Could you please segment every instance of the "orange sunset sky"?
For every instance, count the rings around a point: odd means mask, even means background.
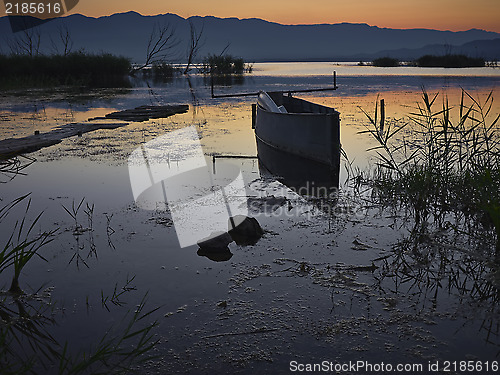
[[[145,15],[153,15],[167,13],[174,13],[183,17],[212,15],[217,17],[260,18],[270,21],[288,24],[336,23],[342,22],[365,23],[381,27],[396,28],[428,28],[457,31],[475,28],[500,32],[500,0],[254,0],[248,1],[232,0],[94,0],[81,0],[71,13],[80,13],[94,17],[133,10]]]

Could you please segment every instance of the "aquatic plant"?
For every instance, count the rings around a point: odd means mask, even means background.
[[[469,57],[465,55],[451,54],[446,55],[439,56],[433,55],[426,55],[422,56],[415,61],[415,64],[420,67],[435,67],[454,68],[477,67],[485,67],[485,60],[482,58],[475,58]]]
[[[11,225],[6,219],[23,209],[22,204],[27,205],[12,226],[10,235],[0,252],[0,275],[13,269],[14,274],[8,293],[0,293],[0,373],[5,374],[48,373],[70,374],[123,373],[130,372],[132,367],[155,358],[149,354],[156,344],[153,331],[157,324],[151,317],[158,309],[146,310],[147,292],[133,310],[128,312],[117,326],[107,327],[103,336],[98,339],[95,346],[86,351],[78,353],[74,345],[67,342],[63,345],[53,336],[51,327],[57,323],[57,302],[51,300],[50,293],[51,287],[43,290],[44,286],[27,294],[20,289],[19,278],[22,270],[36,255],[42,258],[38,251],[52,241],[57,230],[35,232],[43,212],[30,221],[29,216],[31,204],[30,194],[26,194],[0,208],[0,223],[3,227]],[[125,305],[123,298],[126,293],[137,289],[132,284],[135,277],[127,277],[126,283],[120,290],[116,283],[112,295],[104,301],[105,308],[108,300],[118,307]],[[66,211],[77,221],[78,210],[83,206],[83,199],[79,204],[74,203],[71,209]],[[86,204],[85,213],[92,229],[94,205]],[[89,295],[85,302],[89,307]]]
[[[6,299],[13,297],[4,296],[0,301],[0,373],[5,374],[22,374],[57,373],[61,375],[92,374],[111,374],[130,373],[132,368],[155,358],[150,352],[158,342],[154,337],[153,329],[158,325],[156,320],[151,321],[151,317],[158,309],[146,310],[147,293],[133,311],[129,311],[118,325],[109,327],[92,348],[81,352],[75,352],[75,345],[67,342],[62,344],[50,333],[51,327],[57,323],[55,317],[57,313],[56,304],[37,292],[23,300],[15,296],[13,303]]]
[[[372,61],[372,65],[376,67],[395,67],[400,66],[400,63],[398,59],[389,57],[383,57],[375,59]]]
[[[30,86],[47,86],[70,85],[100,87],[125,87],[124,77],[130,72],[131,66],[130,61],[126,58],[104,53],[100,54],[91,54],[80,51],[62,55],[38,55],[34,56],[24,55],[14,55],[8,56],[0,54],[0,87],[9,87],[17,85]]]
[[[66,208],[63,204],[62,207],[74,221],[74,229],[73,233],[76,235],[81,234],[84,230],[82,226],[78,222],[78,214],[84,202],[85,198],[82,198],[80,202],[77,204],[75,204],[75,200],[72,201],[72,204],[71,209]],[[92,209],[93,211],[93,207],[92,205]]]
[[[27,168],[34,163],[36,159],[25,155],[21,155],[16,157],[0,160],[0,175],[5,177],[9,180],[5,181],[0,179],[0,183],[5,183],[12,180],[17,176],[26,174],[22,171]]]
[[[30,224],[27,219],[31,203],[30,194],[27,194],[16,199],[0,209],[0,222],[2,222],[16,206],[27,200],[26,208],[24,214],[21,219],[16,220],[7,241],[0,251],[0,274],[12,266],[14,269],[14,275],[11,283],[10,292],[18,294],[22,293],[19,283],[19,279],[21,272],[28,262],[36,255],[43,259],[39,253],[38,255],[38,250],[52,241],[53,237],[57,230],[47,231],[36,234],[34,232],[34,228],[44,212],[41,212]]]
[[[244,73],[248,70],[252,70],[251,66],[247,67],[242,58],[235,57],[231,55],[214,55],[210,54],[204,58],[201,65],[200,70],[202,74],[221,75],[240,75]]]
[[[495,246],[497,256],[500,256],[500,152],[499,115],[493,116],[491,112],[493,101],[492,92],[482,102],[463,90],[460,103],[457,107],[450,106],[448,99],[444,98],[440,107],[436,109],[438,94],[431,96],[423,89],[421,102],[410,115],[408,121],[377,121],[377,105],[375,117],[363,110],[371,124],[364,133],[369,133],[379,144],[372,149],[377,153],[377,167],[371,176],[363,176],[364,181],[373,186],[375,198],[388,203],[403,202],[412,212],[416,231],[421,237],[431,225],[440,230],[450,225],[458,232],[473,234],[466,228],[479,227],[488,233],[492,232],[497,238]],[[452,225],[450,215],[460,218]]]
[[[159,308],[147,311],[145,309],[147,298],[147,293],[142,299],[133,312],[128,312],[131,316],[126,324],[125,328],[121,329],[119,334],[113,335],[113,330],[109,329],[97,344],[91,351],[82,353],[74,357],[69,352],[68,343],[65,344],[58,363],[58,373],[70,375],[77,374],[106,374],[129,373],[132,367],[151,360],[156,357],[147,354],[155,347],[159,340],[154,340],[153,329],[158,325],[157,321],[146,323],[142,328],[137,326],[156,312]]]
[[[151,70],[152,70],[152,74],[156,77],[161,77],[170,78],[174,76],[177,70],[173,65],[165,62],[159,62],[161,63],[157,63],[153,64]]]

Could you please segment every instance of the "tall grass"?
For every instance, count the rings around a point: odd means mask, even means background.
[[[98,343],[91,351],[82,353],[76,356],[69,355],[68,344],[66,343],[60,356],[58,367],[58,373],[70,375],[79,374],[107,374],[130,373],[132,367],[155,358],[148,354],[155,346],[159,340],[154,340],[153,330],[158,324],[157,322],[147,323],[142,327],[138,327],[145,320],[157,311],[158,308],[147,311],[145,309],[147,294],[146,294],[133,312],[125,326],[118,334],[114,335],[112,330],[108,330]]]
[[[127,58],[114,56],[110,54],[91,54],[80,52],[76,52],[65,55],[38,55],[34,56],[22,55],[0,55],[0,88],[15,84],[40,86],[55,85],[83,85],[104,87],[116,85],[122,87],[125,83],[124,78],[130,72],[131,66],[130,62]]]
[[[221,75],[240,75],[248,71],[250,72],[252,68],[244,63],[243,58],[235,57],[231,55],[208,55],[203,59],[200,70],[202,74]]]
[[[0,374],[39,374],[44,373],[75,374],[106,374],[131,372],[132,367],[154,358],[150,353],[157,342],[154,338],[154,328],[158,325],[151,317],[159,308],[146,310],[147,293],[132,311],[127,312],[119,326],[108,327],[93,347],[85,351],[76,352],[74,343],[62,345],[51,333],[51,327],[57,323],[57,314],[56,303],[38,292],[43,288],[26,295],[20,287],[19,278],[22,271],[34,256],[40,256],[38,251],[52,241],[56,231],[37,231],[42,213],[30,220],[29,215],[31,204],[30,193],[16,199],[0,208],[0,223],[3,229],[10,227],[10,235],[1,239],[6,242],[0,249],[0,274],[14,273],[8,293],[0,293]],[[109,300],[118,308],[126,303],[120,299],[125,293],[136,289],[131,284],[136,276],[127,279],[125,286],[118,290],[117,283]],[[75,227],[79,226],[77,218],[83,199],[79,204],[73,203],[71,209],[65,209],[75,221]],[[94,205],[87,204],[85,210],[89,226],[93,228],[93,219]],[[17,215],[18,220],[10,220],[12,215]]]
[[[22,175],[26,174],[22,171],[27,168],[35,162],[35,159],[31,157],[25,155],[21,155],[13,158],[4,159],[0,158],[0,184],[5,183],[12,180],[17,176]]]
[[[376,67],[397,67],[401,65],[399,60],[395,58],[387,57],[383,57],[375,59],[372,61],[372,65]]]
[[[448,225],[452,225],[449,220],[450,215],[461,217],[460,225],[453,224],[456,230],[464,233],[466,226],[474,225],[496,234],[496,256],[500,257],[500,150],[499,115],[492,115],[493,96],[491,92],[483,101],[462,90],[460,103],[453,108],[445,97],[438,105],[439,94],[430,95],[423,89],[422,100],[412,112],[406,122],[397,121],[383,122],[383,127],[377,118],[377,106],[374,117],[363,111],[371,123],[366,131],[360,132],[370,134],[377,142],[379,146],[374,147],[378,160],[376,169],[372,177],[368,179],[379,199],[394,202],[404,202],[412,211],[417,233],[423,233],[430,225],[441,229]]]
[[[27,201],[25,212],[21,219],[16,220],[12,227],[10,235],[0,251],[0,274],[11,267],[15,270],[11,283],[10,292],[20,294],[22,293],[19,283],[19,278],[22,270],[35,255],[42,256],[38,253],[39,249],[52,242],[56,230],[39,233],[34,233],[35,226],[39,221],[43,213],[42,211],[31,223],[27,221],[27,218],[31,203],[31,200],[28,194],[16,199],[0,209],[0,222],[6,219],[12,209],[19,205],[23,202]]]
[[[415,61],[415,64],[420,67],[434,67],[455,68],[478,67],[485,67],[485,60],[482,58],[475,58],[469,57],[465,55],[453,54],[448,54],[440,56],[432,55],[426,55],[422,56]]]

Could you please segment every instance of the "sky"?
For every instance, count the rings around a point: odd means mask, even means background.
[[[135,11],[144,15],[152,15],[168,13],[174,13],[186,18],[195,15],[203,16],[210,15],[218,17],[259,18],[278,23],[291,24],[338,23],[342,22],[361,23],[382,27],[407,29],[412,28],[429,28],[443,30],[461,31],[475,28],[500,32],[500,0],[254,0],[248,1],[232,0],[91,0],[80,0],[78,4],[70,13],[79,13],[94,17],[129,11]]]

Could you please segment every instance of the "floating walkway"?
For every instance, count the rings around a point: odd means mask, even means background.
[[[155,106],[148,106],[140,106],[135,108],[112,113],[108,114],[104,117],[97,117],[89,120],[117,119],[118,120],[138,122],[147,121],[151,119],[164,118],[177,114],[187,112],[189,108],[189,105],[177,105]]]
[[[72,123],[61,126],[47,133],[41,133],[37,132],[33,135],[20,138],[12,138],[0,140],[0,159],[7,159],[18,155],[37,151],[43,148],[51,146],[60,143],[63,139],[75,136],[80,136],[85,133],[101,129],[113,129],[128,125],[128,123],[122,122],[120,123]]]
[[[37,131],[32,135],[20,138],[12,138],[0,140],[0,159],[8,159],[22,154],[34,152],[46,147],[60,143],[63,139],[75,136],[80,136],[85,133],[101,129],[113,129],[125,126],[129,124],[128,122],[102,123],[89,122],[87,123],[72,123],[60,126],[49,132],[45,133],[40,133]],[[141,122],[156,118],[165,118],[180,113],[184,113],[188,111],[189,105],[170,105],[168,106],[142,106],[132,109],[111,113],[103,117],[98,117],[90,119],[88,121],[116,119],[115,120],[134,122]]]

